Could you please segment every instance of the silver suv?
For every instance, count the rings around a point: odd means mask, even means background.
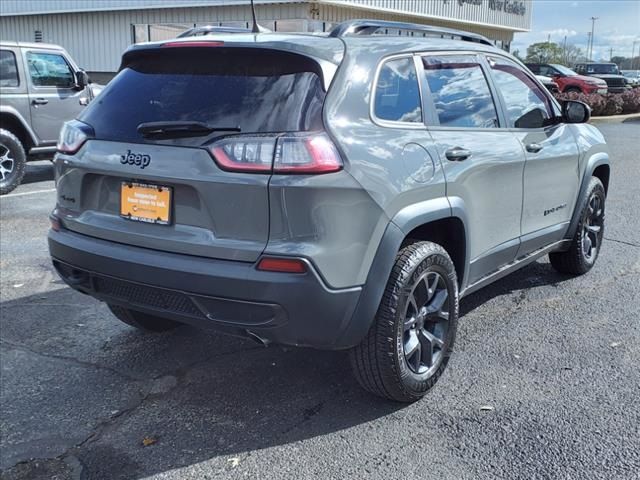
[[[39,43],[28,43],[1,41],[0,46],[0,194],[7,194],[19,185],[24,175],[26,161],[41,158],[51,158],[55,152],[55,144],[64,122],[76,117],[92,99],[100,87],[94,84],[90,86],[87,74],[79,68],[67,52],[61,46]]]
[[[369,392],[406,403],[421,398],[443,373],[453,350],[460,298],[548,254],[556,270],[581,275],[593,267],[603,240],[605,198],[609,180],[609,158],[602,134],[589,124],[589,107],[579,102],[558,103],[522,64],[478,35],[413,25],[361,20],[339,25],[327,36],[292,34],[215,34],[133,46],[124,54],[119,74],[78,120],[65,124],[55,161],[58,195],[48,242],[55,269],[70,286],[107,303],[114,315],[127,324],[156,332],[185,323],[269,342],[326,349],[349,349],[356,377]],[[397,30],[414,32],[412,36],[382,35]]]

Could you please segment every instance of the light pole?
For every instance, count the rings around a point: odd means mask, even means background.
[[[594,34],[595,22],[599,17],[592,16],[591,18],[592,24],[591,34],[590,38],[591,40],[589,58],[592,59],[593,54],[594,38]]]
[[[635,47],[637,43],[640,43],[640,41],[634,39],[632,47],[631,62],[630,69],[634,70],[635,60],[635,56],[634,58],[635,51]]]
[[[591,46],[591,40],[592,36],[591,32],[587,32],[588,38],[588,42],[586,56],[586,60],[587,62],[591,61],[591,52],[590,54]]]

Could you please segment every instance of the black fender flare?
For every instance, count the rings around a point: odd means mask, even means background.
[[[590,157],[587,162],[584,174],[583,173],[581,184],[571,220],[566,234],[565,239],[570,239],[574,237],[580,218],[580,201],[585,194],[592,176],[596,168],[604,165],[610,168],[610,162],[608,154],[605,152],[598,152]]]
[[[416,228],[427,223],[452,217],[456,217],[462,221],[466,231],[467,225],[467,218],[462,199],[454,200],[453,205],[448,198],[442,197],[410,205],[399,211],[388,224],[380,242],[353,315],[339,336],[339,348],[350,348],[360,343],[371,327],[384,292],[398,253],[407,235]],[[468,255],[465,264],[465,277],[468,272]]]

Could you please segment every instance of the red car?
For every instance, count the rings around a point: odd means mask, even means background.
[[[578,74],[572,70],[562,65],[556,64],[525,64],[534,74],[551,77],[558,85],[560,92],[567,92],[598,93],[604,94],[608,92],[608,88],[607,84],[604,80],[597,78]]]

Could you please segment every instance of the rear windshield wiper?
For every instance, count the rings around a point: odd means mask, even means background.
[[[191,121],[160,121],[158,122],[147,122],[138,124],[137,131],[146,138],[170,138],[191,137],[204,136],[214,132],[242,132],[239,126],[211,126],[203,122]]]

